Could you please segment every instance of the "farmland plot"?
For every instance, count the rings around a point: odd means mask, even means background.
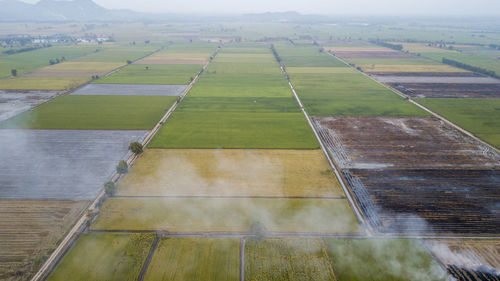
[[[43,261],[57,245],[58,242],[77,220],[89,203],[88,201],[24,200],[10,200],[0,199],[0,279],[9,281],[28,280],[36,271]]]
[[[161,238],[152,260],[149,266],[144,280],[178,281],[191,280],[220,281],[239,281],[239,239],[223,238]]]
[[[46,129],[93,130],[146,130],[152,128],[171,106],[176,99],[176,96],[102,96],[80,95],[66,95],[42,105],[31,111],[26,112],[0,124],[0,128]]]
[[[21,113],[31,109],[36,106],[40,104],[48,101],[60,94],[60,92],[54,91],[18,91],[14,92],[2,91],[0,89],[0,94],[1,98],[0,103],[0,122],[13,117]]]
[[[445,273],[433,259],[431,255],[422,247],[418,241],[406,239],[342,239],[326,238],[325,241],[337,280],[342,281],[363,281],[367,280],[378,281],[418,281],[422,280],[437,281],[442,281],[447,280]]]
[[[296,239],[247,239],[245,253],[245,280],[255,281],[264,280],[294,280],[301,281],[306,280],[337,281],[327,253],[326,246],[321,239]]]
[[[320,150],[188,150],[170,150],[150,149],[145,151],[136,162],[129,174],[120,181],[117,196],[255,196],[326,197],[344,197],[343,192],[326,159]]]
[[[498,215],[500,208],[497,203],[500,199],[500,192],[498,188],[500,181],[500,170],[490,170],[434,169],[430,170],[422,169],[417,170],[381,169],[351,169],[342,171],[348,180],[351,188],[373,228],[383,233],[409,233],[426,234],[430,233],[447,234],[455,233],[477,235],[500,235],[500,219]]]
[[[448,239],[446,240],[427,240],[426,243],[434,255],[445,265],[453,265],[464,268],[475,269],[500,269],[500,258],[498,254],[500,251],[500,240],[496,239],[460,239],[452,240]]]
[[[293,199],[211,198],[195,198],[183,199],[161,198],[113,198],[106,201],[96,221],[92,226],[92,230],[154,230],[178,233],[225,232],[231,232],[244,233],[251,232],[252,226],[257,223],[263,224],[267,231],[274,232],[309,233],[357,233],[359,229],[355,218],[346,199]]]
[[[35,198],[46,199],[50,198],[63,199],[93,199],[102,188],[102,184],[107,181],[114,171],[118,160],[127,158],[128,152],[127,148],[130,142],[140,140],[146,135],[147,131],[82,131],[32,130],[19,130],[1,129],[0,134],[0,146],[8,149],[3,150],[0,156],[0,198]]]
[[[108,76],[102,78],[94,82],[100,84],[177,84],[184,85],[190,83],[190,79],[194,77],[197,73],[201,71],[202,67],[197,65],[135,65],[130,65]]]
[[[91,234],[83,234],[77,242],[70,250],[48,279],[49,281],[66,280],[70,275],[72,280],[105,280],[109,281],[116,280],[137,280],[142,266],[148,254],[154,239],[154,234],[133,234],[111,233],[93,233]]]
[[[319,145],[302,113],[257,113],[235,112],[179,112],[173,114],[148,146],[152,148],[263,148],[318,149]]]
[[[434,117],[349,117],[337,116],[335,117],[314,117],[314,124],[320,132],[332,155],[341,168],[441,168],[500,168],[500,155],[480,143],[456,130]]]
[[[500,149],[500,99],[483,98],[473,99],[469,98],[446,99],[433,98],[431,99],[418,99],[418,102],[436,112],[451,121],[481,138],[492,145],[493,145]]]
[[[416,98],[500,98],[500,83],[496,84],[462,84],[440,83],[389,83],[390,86],[409,96]]]
[[[71,93],[71,95],[102,95],[133,96],[178,96],[186,89],[186,85],[149,85],[127,84],[89,84]]]

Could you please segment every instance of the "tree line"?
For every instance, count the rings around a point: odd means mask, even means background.
[[[399,51],[403,50],[403,45],[399,44],[394,44],[386,42],[379,40],[371,40],[370,42],[374,44],[388,48]]]
[[[445,58],[441,58],[443,63],[463,69],[482,74],[497,78],[500,78],[497,74],[493,71],[478,67],[470,65],[464,63],[449,59]]]

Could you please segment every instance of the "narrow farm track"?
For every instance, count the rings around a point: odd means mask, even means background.
[[[85,213],[77,222],[54,251],[30,281],[34,281],[43,280],[47,278],[50,273],[68,250],[69,250],[81,232],[86,228],[85,226],[88,221],[87,216]],[[179,97],[178,99],[164,115],[142,142],[142,146],[146,147],[147,145],[156,134],[162,126],[193,86],[198,80],[200,76],[208,66],[212,60],[208,60],[201,70],[194,78]],[[87,211],[95,211],[100,201],[104,198],[105,193],[103,188],[100,193],[89,207]],[[132,154],[126,161],[129,167],[133,165],[138,155]],[[122,175],[116,173],[111,177],[111,181],[118,182]],[[219,47],[213,54],[211,58],[215,58],[219,51]],[[148,56],[161,50],[161,49],[148,55]]]
[[[373,77],[364,72],[357,69],[351,66],[348,62],[337,56],[336,56],[329,52],[328,54],[332,56],[340,61],[349,67],[355,70],[380,85],[390,90],[405,99],[409,102],[413,104],[430,114],[439,119],[448,125],[452,126],[453,128],[470,137],[489,148],[495,152],[500,154],[500,149],[498,149],[492,145],[481,139],[475,136],[475,135],[454,123],[442,116],[426,107],[415,101],[409,96],[396,89],[381,82],[377,80]]]
[[[139,276],[137,280],[139,281],[143,281],[146,274],[148,268],[151,262],[153,256],[157,248],[159,242],[159,238],[157,235],[154,240],[148,255],[142,268]]]

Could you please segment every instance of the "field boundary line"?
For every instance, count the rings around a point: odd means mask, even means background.
[[[344,200],[348,198],[344,197],[312,197],[290,196],[130,196],[114,195],[113,198],[122,199],[134,198],[139,199],[157,199],[155,198],[162,199],[308,199],[315,200],[313,199],[335,200]]]
[[[499,239],[499,236],[472,236],[448,235],[440,236],[432,233],[428,235],[422,234],[393,234],[375,235],[359,233],[319,233],[297,232],[266,232],[265,236],[271,238],[338,238],[361,239],[399,239],[403,238],[414,239],[437,239],[450,240],[465,239],[486,240]],[[181,237],[218,238],[226,238],[251,237],[255,236],[255,233],[249,232],[239,232],[235,231],[219,232],[172,232],[161,230],[90,230],[86,233],[154,233],[159,237]]]
[[[439,114],[426,107],[412,99],[413,98],[409,96],[396,89],[377,80],[373,77],[366,73],[362,71],[357,69],[350,64],[346,61],[333,54],[328,51],[328,54],[337,59],[349,67],[356,70],[356,71],[369,78],[373,81],[389,90],[403,98],[409,102],[415,105],[428,113],[444,122],[448,125],[452,126],[455,129],[477,141],[481,144],[485,146],[499,154],[500,154],[500,149],[497,148],[478,137]]]
[[[280,67],[283,75],[284,75],[300,107],[302,112],[306,118],[307,121],[320,145],[321,148],[328,161],[340,183],[348,201],[358,220],[361,223],[364,230],[371,234],[371,232],[365,219],[359,210],[350,193],[350,192],[346,186],[344,179],[339,172],[339,170],[335,164],[332,160],[324,144],[312,122],[310,117],[299,97],[288,75],[284,66],[278,61]]]
[[[154,254],[157,248],[159,242],[159,238],[156,234],[155,237],[155,238],[151,246],[150,250],[139,275],[137,281],[143,281],[150,264]]]
[[[73,237],[77,237],[88,221],[86,212],[84,213],[64,239],[52,253],[43,265],[32,278],[31,281],[45,280],[63,257],[65,252],[67,252],[72,246],[76,239],[72,240]],[[196,82],[212,60],[208,60],[202,69],[174,103],[149,134],[145,136],[142,142],[144,147],[148,144],[163,124],[168,118],[183,98]],[[99,203],[105,198],[105,192],[103,187],[101,191],[90,206],[85,211],[94,211],[98,208]],[[138,157],[140,155],[132,154],[126,161],[129,167],[130,168]],[[111,179],[116,184],[122,176],[115,172]],[[213,59],[217,55],[220,48],[220,45],[213,54]],[[157,50],[149,55],[145,56],[146,57],[161,50]],[[77,89],[75,89],[66,93],[69,93]]]

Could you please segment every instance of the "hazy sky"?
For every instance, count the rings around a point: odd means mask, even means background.
[[[118,0],[93,0],[97,3],[107,8],[123,8],[147,12],[181,12],[210,13],[246,13],[274,11],[297,11],[303,13],[336,14],[430,14],[451,14],[455,15],[466,14],[500,14],[500,0],[247,0],[243,1],[239,0]],[[30,3],[38,2],[38,0],[23,0]]]

